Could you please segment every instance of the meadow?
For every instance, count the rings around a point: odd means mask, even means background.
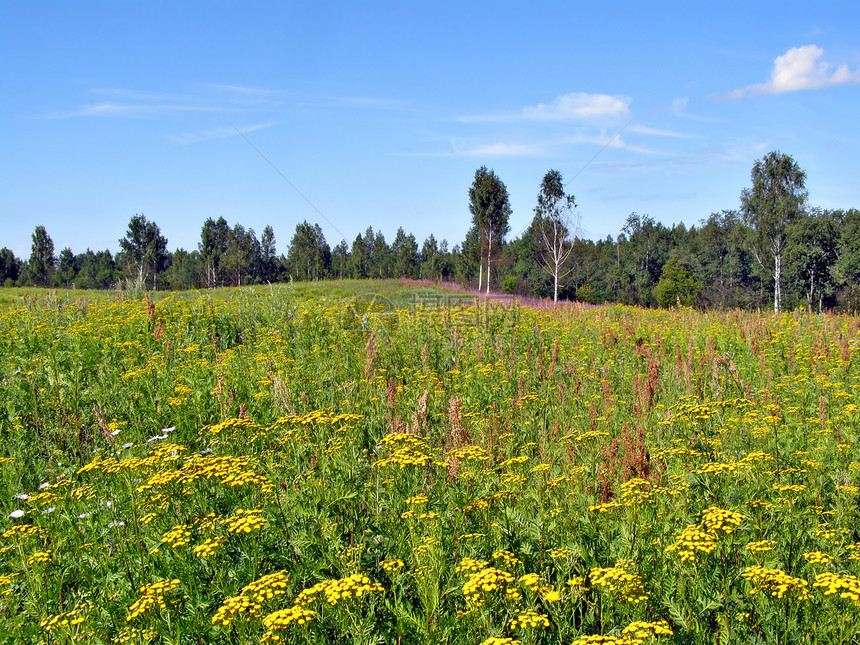
[[[433,288],[390,282],[349,282],[136,296],[118,293],[0,290],[0,643],[448,643],[453,644],[860,643],[860,408],[860,318],[851,316],[666,310],[570,305],[525,307],[492,303]]]

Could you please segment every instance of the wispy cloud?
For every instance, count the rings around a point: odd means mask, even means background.
[[[702,158],[707,158],[716,159],[721,161],[751,163],[751,161],[765,153],[772,145],[768,139],[764,141],[740,141],[728,142],[718,145],[702,148],[700,152]]]
[[[455,156],[504,157],[552,156],[564,153],[572,147],[583,145],[596,146],[647,154],[658,154],[655,150],[629,143],[617,134],[610,131],[584,128],[577,128],[574,133],[528,142],[514,142],[496,141],[489,143],[451,139],[451,154]],[[655,134],[661,136],[683,136],[643,127],[641,131],[645,134]]]
[[[519,120],[532,121],[563,122],[588,121],[623,118],[629,116],[629,107],[632,100],[629,96],[585,93],[570,93],[555,98],[552,102],[523,107],[520,112],[460,116],[457,120],[466,122],[507,121]]]
[[[808,45],[790,49],[784,54],[775,59],[770,78],[766,82],[739,88],[722,97],[728,99],[738,99],[767,94],[778,94],[803,90],[810,90],[828,87],[860,83],[860,69],[851,70],[847,64],[839,65],[823,60],[824,50],[816,45]]]
[[[654,128],[634,123],[627,128],[627,131],[645,135],[661,137],[676,138],[691,138],[691,135],[685,133]]]
[[[261,97],[266,95],[266,91],[234,86],[213,86],[197,94],[156,92],[123,88],[96,88],[90,92],[100,99],[63,114],[66,117],[134,117],[157,116],[181,113],[207,112],[211,113],[224,112],[237,112],[260,109]],[[267,99],[267,108],[275,105],[271,99]]]
[[[96,88],[89,91],[96,100],[55,116],[68,117],[92,117],[135,118],[161,116],[182,113],[258,113],[280,111],[286,106],[367,109],[386,109],[403,105],[403,101],[385,98],[361,96],[343,96],[285,91],[231,84],[211,84],[201,86],[189,92],[164,92],[119,88]]]
[[[452,140],[451,144],[453,154],[457,156],[484,157],[507,157],[538,156],[543,155],[547,153],[546,149],[539,144],[527,144],[499,142],[488,144],[466,144],[460,141]]]
[[[277,124],[276,120],[264,122],[240,127],[226,126],[222,126],[214,128],[197,130],[192,132],[188,132],[175,135],[169,135],[169,139],[180,144],[190,144],[215,139],[221,139],[271,127]]]

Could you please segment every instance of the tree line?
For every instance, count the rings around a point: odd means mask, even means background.
[[[331,248],[318,224],[297,223],[286,254],[277,255],[274,228],[266,225],[261,236],[237,223],[231,226],[223,217],[204,221],[197,249],[169,251],[157,224],[141,214],[133,215],[117,252],[62,249],[57,257],[45,226],[35,227],[29,260],[18,259],[8,248],[0,249],[0,283],[10,286],[48,286],[104,289],[124,288],[176,290],[324,279],[407,278],[458,282],[488,292],[493,289],[509,293],[598,304],[612,302],[646,306],[686,305],[707,308],[792,308],[857,310],[860,300],[860,213],[857,209],[829,210],[809,206],[805,173],[790,156],[774,151],[754,163],[750,185],[740,191],[740,208],[713,213],[689,228],[683,222],[667,227],[647,214],[631,213],[618,234],[599,241],[580,237],[580,217],[573,194],[568,194],[560,171],[549,170],[538,187],[532,222],[521,234],[509,241],[511,208],[507,187],[486,165],[477,170],[467,194],[471,225],[463,241],[451,248],[431,235],[421,244],[401,227],[389,244],[382,232],[370,226],[350,243],[343,239]]]

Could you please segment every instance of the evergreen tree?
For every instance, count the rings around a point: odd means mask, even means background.
[[[162,235],[158,226],[155,222],[151,222],[142,214],[135,214],[130,220],[125,237],[120,239],[119,243],[122,253],[122,262],[126,277],[136,280],[144,287],[150,279],[153,291],[157,288],[157,279],[160,272],[166,267],[167,259],[167,239]]]
[[[54,273],[56,264],[56,258],[54,254],[54,244],[43,225],[37,225],[32,235],[31,253],[28,265],[28,279],[33,285],[45,287],[49,285]]]

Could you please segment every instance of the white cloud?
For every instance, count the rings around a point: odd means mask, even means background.
[[[736,99],[765,94],[777,94],[835,86],[860,83],[860,70],[851,70],[847,64],[838,65],[823,60],[824,50],[816,45],[808,45],[790,49],[784,54],[775,59],[770,79],[763,83],[746,86],[729,93],[725,98]]]
[[[222,126],[214,128],[183,133],[176,135],[170,135],[170,139],[179,144],[190,144],[208,140],[225,138],[267,128],[276,124],[275,120],[236,128],[232,126]]]
[[[632,124],[626,129],[630,132],[634,132],[640,134],[654,136],[674,138],[690,138],[691,135],[679,132],[653,128],[638,124]]]
[[[491,121],[510,121],[515,120],[565,122],[623,118],[629,116],[630,97],[622,95],[592,94],[586,93],[570,93],[558,97],[549,103],[526,106],[519,113],[474,115],[459,117],[460,121],[470,122]]]
[[[597,118],[620,118],[628,115],[631,98],[623,95],[589,94],[585,93],[571,93],[556,98],[552,103],[523,108],[522,118],[530,120],[555,121],[590,120]]]
[[[471,146],[465,146],[454,141],[452,147],[455,154],[463,156],[497,157],[506,156],[531,156],[540,155],[546,153],[539,146],[523,144],[509,143],[499,143]]]
[[[673,100],[671,108],[672,113],[677,116],[684,116],[686,108],[689,103],[689,99],[686,97],[681,97]]]

